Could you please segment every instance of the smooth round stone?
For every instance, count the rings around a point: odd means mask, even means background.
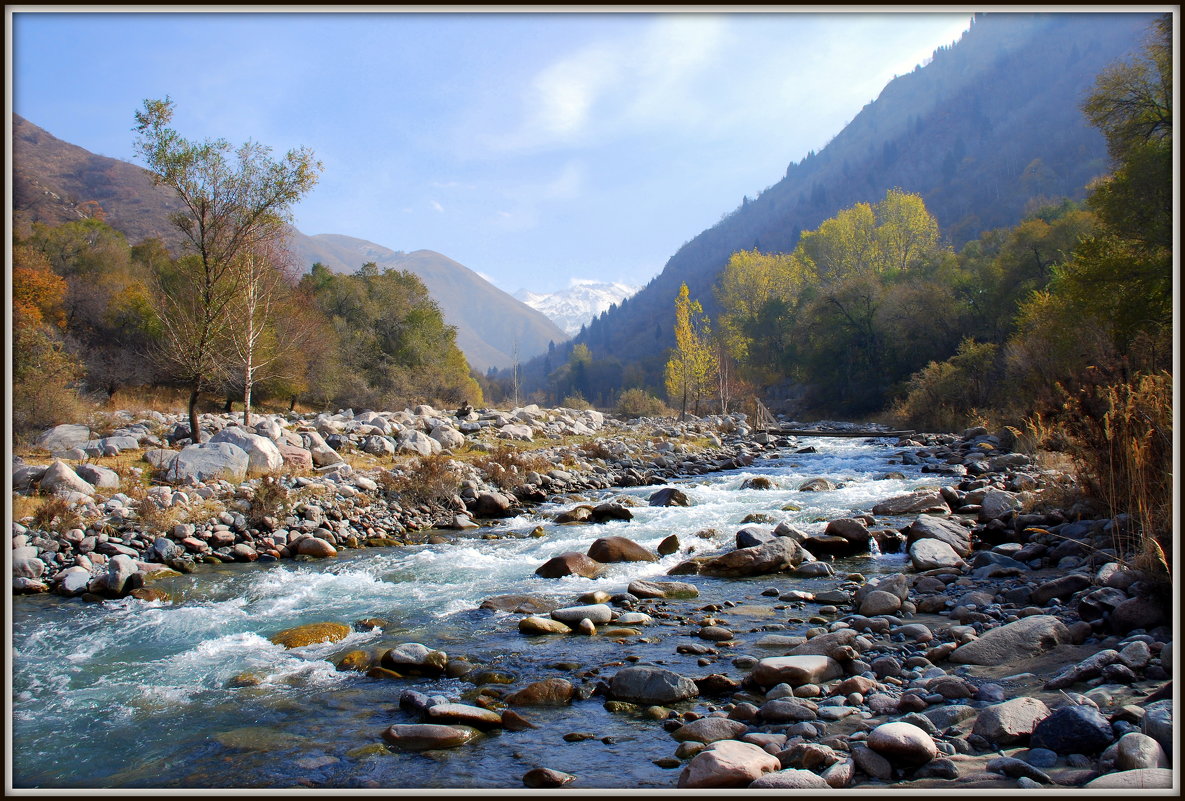
[[[553,619],[571,625],[578,625],[582,619],[587,619],[596,624],[602,624],[609,623],[612,619],[612,610],[607,604],[593,604],[582,606],[568,607],[552,610],[550,614]]]
[[[535,616],[529,616],[519,621],[519,632],[525,635],[568,634],[572,631],[568,625],[557,620]]]
[[[289,649],[301,647],[312,644],[327,642],[335,642],[343,639],[351,633],[350,627],[344,623],[328,622],[306,624],[281,631],[269,638],[271,642]]]
[[[733,632],[726,628],[718,626],[705,626],[698,631],[698,636],[702,639],[721,642],[731,640],[734,636]]]
[[[552,788],[559,787],[574,781],[577,777],[571,774],[556,770],[545,768],[535,768],[523,775],[523,782],[526,787],[534,789]]]
[[[913,766],[925,764],[937,756],[937,748],[932,737],[919,727],[909,723],[897,721],[880,725],[870,732],[866,741],[869,748],[888,759],[891,763]]]
[[[463,745],[478,736],[477,730],[469,727],[432,724],[400,724],[391,726],[383,732],[383,738],[392,745],[403,750],[418,751],[457,747]]]

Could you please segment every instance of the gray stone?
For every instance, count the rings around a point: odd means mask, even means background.
[[[97,488],[106,489],[117,489],[120,484],[120,476],[113,469],[90,464],[81,464],[75,471],[80,478]]]
[[[819,789],[832,789],[826,780],[819,775],[809,770],[790,768],[767,773],[758,778],[748,785],[749,789],[800,789],[804,790]]]
[[[310,452],[314,466],[321,467],[337,464],[344,461],[340,455],[328,445],[324,438],[316,431],[301,431],[300,435],[305,449]]]
[[[90,496],[95,493],[95,487],[77,475],[70,467],[60,460],[56,460],[46,471],[41,478],[40,486],[42,491],[57,494],[75,492]]]
[[[1115,767],[1121,770],[1130,770],[1169,767],[1169,761],[1164,748],[1154,739],[1145,734],[1138,732],[1129,732],[1121,737],[1117,744]]]
[[[266,437],[249,432],[237,426],[231,426],[221,430],[209,439],[210,443],[226,442],[241,448],[248,456],[248,473],[268,473],[277,471],[284,465],[283,457],[275,443]]]
[[[1020,697],[986,707],[980,711],[971,732],[998,746],[1010,746],[1027,740],[1039,722],[1050,715],[1048,707],[1041,700],[1031,697]]]
[[[949,510],[938,490],[923,490],[903,495],[894,497],[876,504],[873,508],[872,513],[877,516],[895,516],[927,512],[938,510]]]
[[[779,760],[758,746],[735,740],[722,740],[710,745],[694,757],[683,770],[678,781],[678,789],[742,788],[749,786],[764,774],[778,771],[781,767]]]
[[[1172,769],[1157,768],[1122,771],[1108,774],[1087,782],[1082,789],[1095,790],[1127,790],[1156,789],[1172,789],[1174,773]]]
[[[966,557],[970,555],[971,549],[970,531],[952,520],[923,514],[917,517],[907,530],[907,542],[911,545],[919,540],[932,539],[946,543],[961,557]]]
[[[130,589],[128,585],[138,568],[135,560],[131,557],[123,554],[112,556],[108,561],[105,581],[107,589],[112,595],[121,596]]]
[[[783,683],[793,686],[821,683],[839,677],[844,672],[838,662],[830,657],[816,654],[801,654],[788,656],[767,658],[759,661],[753,671],[753,679],[759,685],[768,687]]]
[[[86,425],[63,424],[50,429],[38,436],[34,443],[38,447],[53,453],[69,450],[83,445],[91,439],[91,431]]]
[[[1034,615],[990,630],[978,639],[961,646],[951,653],[949,660],[957,664],[971,664],[992,666],[1004,664],[1020,658],[1039,655],[1059,645],[1070,641],[1069,631],[1061,621],[1051,615]]]
[[[612,620],[612,610],[607,604],[594,604],[590,605],[560,608],[552,610],[550,614],[553,619],[570,625],[574,625],[587,618],[597,625],[608,623]]]
[[[1173,748],[1173,699],[1165,699],[1146,705],[1145,714],[1141,725],[1144,733],[1154,738],[1166,751],[1171,753]]]
[[[964,562],[953,548],[946,542],[930,538],[916,540],[909,548],[909,554],[913,568],[919,572],[942,568],[957,568],[963,566]]]
[[[739,721],[718,717],[705,717],[686,724],[675,730],[670,735],[679,742],[691,741],[707,744],[721,740],[736,739],[748,731],[748,726]]]
[[[871,731],[867,739],[867,746],[896,765],[915,766],[924,764],[934,759],[938,752],[933,738],[922,729],[912,724],[898,721],[882,724]]]
[[[664,705],[688,699],[699,695],[698,687],[692,680],[666,669],[646,666],[634,666],[621,669],[615,674],[610,683],[609,692],[610,699],[627,701],[648,705]]]
[[[772,541],[758,546],[747,548],[740,548],[708,560],[701,567],[700,571],[703,575],[726,577],[736,577],[767,574],[791,569],[804,561],[809,561],[806,553],[798,543],[787,537],[777,537]]]
[[[167,471],[167,480],[180,483],[189,480],[204,482],[224,478],[238,482],[245,478],[249,464],[248,454],[236,445],[229,443],[206,443],[188,445],[180,451],[169,465]]]

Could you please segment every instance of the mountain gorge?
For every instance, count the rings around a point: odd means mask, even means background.
[[[970,30],[955,45],[938,49],[928,64],[894,80],[819,152],[790,165],[781,180],[743,202],[716,225],[690,239],[669,259],[662,272],[635,296],[594,321],[563,350],[584,343],[595,357],[631,366],[652,387],[659,387],[667,350],[673,345],[673,300],[684,281],[710,316],[719,310],[712,289],[732,253],[741,250],[791,252],[800,234],[857,202],[876,202],[890,187],[921,195],[950,243],[957,248],[986,230],[1015,224],[1032,208],[1063,197],[1083,199],[1088,182],[1107,172],[1105,140],[1084,118],[1079,106],[1103,67],[1141,47],[1154,15],[1143,13],[978,14]],[[542,386],[552,359],[538,359],[523,371],[529,386]]]
[[[135,243],[151,238],[161,239],[173,252],[180,252],[181,238],[168,216],[181,210],[179,202],[169,190],[154,186],[143,168],[120,160],[95,154],[58,138],[14,113],[13,118],[13,228],[18,235],[28,232],[34,222],[55,225],[97,215]],[[457,328],[457,343],[472,368],[481,371],[511,367],[517,359],[526,360],[566,340],[569,336],[545,316],[489,283],[475,272],[441,254],[425,250],[405,254],[365,240],[334,234],[306,235],[292,227],[288,246],[302,271],[319,261],[336,272],[351,273],[368,262],[414,273],[424,282],[447,322]]]

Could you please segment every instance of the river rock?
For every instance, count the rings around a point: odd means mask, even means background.
[[[860,601],[859,614],[871,616],[894,613],[902,607],[902,600],[894,594],[880,590],[874,590]]]
[[[205,482],[224,478],[236,482],[242,481],[246,476],[249,464],[249,455],[235,444],[223,442],[214,443],[206,442],[199,444],[191,444],[182,449],[168,465],[166,480],[173,483],[182,483],[188,481]]]
[[[690,583],[674,581],[659,581],[636,579],[628,585],[627,592],[639,598],[669,598],[673,599],[686,598],[694,598],[699,596],[698,588]]]
[[[633,515],[631,511],[619,502],[605,502],[593,507],[591,514],[591,520],[595,523],[602,523],[611,520],[628,521],[633,519]]]
[[[558,606],[552,599],[526,594],[505,594],[488,598],[483,601],[479,608],[484,609],[527,614],[534,614],[547,613]]]
[[[765,476],[754,476],[744,480],[739,488],[742,490],[769,490],[776,489],[776,484],[769,478]]]
[[[972,732],[997,746],[1004,747],[1011,746],[1026,741],[1032,733],[1038,723],[1049,715],[1050,711],[1044,702],[1034,697],[1017,697],[1001,703],[988,706],[981,710],[976,718]]]
[[[116,471],[109,468],[91,464],[82,464],[74,471],[79,478],[98,489],[117,489],[120,485],[120,476]]]
[[[617,536],[599,538],[592,543],[588,550],[587,555],[593,560],[603,563],[630,562],[655,562],[659,558],[645,548],[628,538]]]
[[[1058,598],[1067,601],[1074,593],[1091,586],[1092,581],[1089,576],[1077,573],[1071,573],[1043,583],[1032,589],[1029,602],[1035,606],[1045,606],[1051,599]]]
[[[300,436],[305,449],[310,452],[315,467],[323,467],[340,463],[344,461],[340,455],[332,448],[328,444],[318,431],[300,431]]]
[[[1113,739],[1113,732],[1107,719],[1093,706],[1070,704],[1057,709],[1037,724],[1030,739],[1032,747],[1045,748],[1060,754],[1097,754],[1110,745]]]
[[[1110,617],[1110,631],[1123,636],[1134,629],[1150,629],[1170,622],[1168,611],[1172,605],[1143,597],[1133,597],[1122,602],[1112,610]]]
[[[481,492],[476,497],[472,511],[478,518],[501,518],[513,516],[514,499],[504,494],[495,492]]]
[[[892,764],[884,757],[864,744],[853,743],[851,747],[852,756],[857,768],[872,778],[888,781],[892,776]]]
[[[571,633],[571,629],[568,625],[557,620],[535,616],[529,616],[519,621],[518,627],[520,632],[525,635],[566,634]]]
[[[831,785],[821,776],[809,770],[789,768],[764,774],[748,785],[748,789],[767,790],[779,789],[788,790],[799,790],[832,789]]]
[[[88,426],[72,424],[63,424],[44,431],[34,442],[35,446],[53,453],[65,451],[82,446],[91,439],[91,432]]]
[[[550,613],[551,618],[571,626],[577,624],[585,618],[598,625],[608,623],[612,620],[612,610],[607,604],[593,604],[581,606],[567,607],[553,609]]]
[[[305,537],[296,542],[296,549],[299,554],[319,558],[327,558],[337,556],[337,551],[335,547],[327,541],[318,537]]]
[[[456,703],[447,703],[430,706],[425,712],[426,722],[438,724],[459,724],[480,729],[500,728],[502,724],[501,716],[498,712],[466,704]]]
[[[138,586],[133,578],[138,571],[137,562],[130,556],[123,554],[117,554],[108,560],[105,580],[107,592],[119,598]],[[140,582],[142,586],[142,576]]]
[[[753,680],[761,686],[770,687],[783,683],[795,687],[807,684],[818,684],[838,677],[844,673],[839,663],[830,657],[814,654],[805,654],[761,659],[752,671]]]
[[[971,552],[971,542],[970,531],[952,520],[923,514],[917,517],[907,530],[907,543],[911,546],[916,541],[926,539],[933,539],[946,543],[961,557],[968,557]]]
[[[845,628],[811,637],[806,642],[792,648],[787,655],[791,656],[808,655],[821,655],[836,659],[852,658],[844,655],[851,649],[862,650],[860,637],[858,632],[851,628]]]
[[[1149,768],[1123,771],[1107,774],[1094,779],[1083,785],[1083,789],[1092,790],[1131,790],[1154,789],[1171,789],[1173,785],[1174,774],[1173,770],[1161,768]]]
[[[283,460],[284,465],[289,469],[299,471],[312,470],[314,466],[312,453],[307,448],[285,443],[277,443],[276,446]]]
[[[836,484],[825,478],[819,477],[807,481],[798,487],[798,491],[803,492],[817,492],[832,491],[836,489]]]
[[[1033,615],[990,630],[977,639],[961,646],[951,653],[949,659],[956,664],[970,664],[991,666],[1005,664],[1020,658],[1039,655],[1059,645],[1070,641],[1070,633],[1061,621],[1050,615]]]
[[[694,681],[664,668],[644,666],[634,666],[621,669],[612,678],[609,688],[609,697],[614,700],[622,700],[645,705],[666,705],[698,696],[698,688]]]
[[[271,636],[270,641],[285,648],[291,649],[324,642],[336,642],[343,639],[350,634],[351,629],[347,624],[334,622],[320,622],[307,624],[283,630]]]
[[[937,748],[933,738],[922,729],[910,723],[898,721],[882,724],[868,733],[867,746],[895,765],[918,766],[927,763],[937,755]]]
[[[747,548],[740,548],[710,559],[701,565],[700,574],[722,577],[739,577],[772,573],[791,569],[806,560],[806,554],[798,543],[787,537],[777,537],[772,541],[758,546]]]
[[[576,696],[576,688],[565,679],[553,677],[532,683],[505,698],[506,702],[513,706],[556,706],[569,704]]]
[[[677,786],[681,789],[738,788],[749,786],[755,780],[764,774],[779,770],[781,765],[778,759],[758,746],[735,740],[722,740],[711,744],[692,759],[680,774]]]
[[[248,473],[270,473],[278,470],[284,465],[284,458],[274,442],[267,438],[247,431],[237,426],[228,426],[209,438],[209,443],[230,443],[242,449],[248,456]]]
[[[1156,740],[1140,732],[1129,732],[1121,737],[1117,744],[1115,767],[1121,770],[1129,770],[1163,768],[1169,767],[1169,761],[1166,752]]]
[[[447,666],[448,658],[445,652],[429,648],[421,643],[410,642],[401,644],[384,652],[380,660],[381,666],[403,675],[429,675],[433,676],[442,674]]]
[[[678,506],[687,507],[691,505],[690,500],[687,495],[678,489],[669,487],[658,490],[649,497],[648,502],[649,506],[661,507]]]
[[[39,578],[46,573],[46,566],[45,562],[34,556],[30,557],[25,556],[12,558],[12,575],[15,577],[21,577],[35,579]]]
[[[686,724],[670,733],[676,741],[682,742],[689,741],[707,744],[721,740],[737,739],[748,731],[748,726],[742,722],[720,717],[705,717]]]
[[[522,779],[524,786],[534,789],[556,788],[573,782],[577,778],[575,775],[547,768],[535,768],[525,773]]]
[[[759,707],[758,712],[760,718],[764,721],[772,724],[795,723],[816,720],[817,714],[813,708],[799,699],[788,698],[776,698],[767,701]]]
[[[1145,714],[1141,725],[1144,733],[1156,739],[1167,752],[1171,752],[1173,748],[1173,734],[1174,728],[1173,701],[1171,697],[1153,702],[1145,707]],[[1166,652],[1162,650],[1162,661]]]
[[[433,428],[429,435],[433,439],[439,443],[442,449],[454,449],[462,447],[466,441],[464,434],[452,427],[447,425],[438,425]]]
[[[914,570],[921,572],[941,568],[955,568],[962,567],[965,563],[955,550],[947,543],[936,539],[927,538],[916,540],[909,548],[909,554]]]
[[[576,552],[568,552],[552,558],[536,569],[535,574],[544,578],[559,578],[570,575],[577,575],[589,578],[596,578],[604,570],[604,566],[582,553]]]
[[[921,490],[904,495],[892,497],[873,506],[872,514],[876,516],[898,516],[910,514],[950,510],[938,490]]]
[[[55,460],[41,477],[40,486],[42,491],[56,494],[60,494],[72,492],[81,493],[88,496],[94,495],[96,490],[94,486],[77,475],[74,470],[61,460]]]
[[[1013,510],[1019,509],[1020,503],[1014,494],[1003,490],[993,489],[986,492],[980,504],[979,520],[985,522],[1004,517]]]
[[[470,741],[478,735],[478,730],[469,727],[434,724],[400,724],[391,726],[383,732],[383,738],[391,745],[402,750],[419,751],[458,747]]]

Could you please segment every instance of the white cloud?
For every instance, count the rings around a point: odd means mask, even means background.
[[[497,150],[521,150],[578,143],[588,139],[661,123],[684,122],[699,115],[693,92],[695,79],[719,54],[727,21],[719,15],[662,15],[628,39],[596,42],[574,52],[540,70],[522,93],[524,115],[516,131],[493,137],[490,143]]]
[[[444,208],[439,202],[435,200],[431,200],[430,203],[431,207],[437,212],[442,213],[444,212]]]

